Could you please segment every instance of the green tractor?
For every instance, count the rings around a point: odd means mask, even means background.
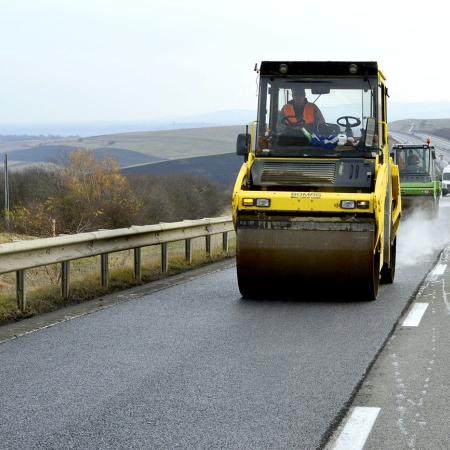
[[[399,144],[392,147],[394,161],[398,165],[400,174],[400,187],[402,203],[403,218],[414,213],[423,213],[426,219],[434,219],[438,217],[439,207],[439,202],[441,194],[441,171],[436,164],[436,156],[434,147],[430,145],[429,137],[426,144]]]

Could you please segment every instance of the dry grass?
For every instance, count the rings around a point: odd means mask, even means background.
[[[222,251],[222,235],[212,236],[213,256],[206,255],[204,248],[204,239],[200,238],[193,240],[192,264],[188,264],[184,257],[184,242],[169,243],[169,272],[165,275],[161,269],[161,255],[159,246],[146,247],[141,249],[141,262],[142,280],[137,280],[134,276],[134,254],[132,250],[109,254],[109,283],[107,287],[101,287],[100,257],[93,257],[70,261],[70,287],[68,299],[63,299],[60,294],[61,284],[60,265],[55,264],[27,270],[25,279],[26,295],[26,308],[23,312],[18,308],[15,293],[15,273],[0,274],[0,326],[33,316],[56,310],[71,305],[94,299],[107,294],[119,291],[197,268],[235,255],[235,244],[234,239],[230,239],[228,253]],[[0,234],[0,244],[4,242],[10,242],[14,239],[24,239],[24,236]]]
[[[0,232],[0,244],[13,242],[19,240],[30,240],[37,239],[39,238],[29,236],[21,235],[16,233]]]

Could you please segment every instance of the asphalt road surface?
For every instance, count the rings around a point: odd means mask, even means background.
[[[449,331],[450,321],[450,278],[450,245],[441,254],[439,260],[424,280],[412,303],[401,319],[361,386],[348,412],[326,447],[327,450],[448,450],[450,446],[450,335]],[[445,233],[448,226],[444,220],[438,225],[433,226],[437,232]],[[441,218],[446,218],[446,211],[441,211]],[[445,209],[448,204],[445,198],[442,204]],[[357,445],[358,439],[361,445]]]
[[[417,358],[428,368],[443,370],[443,360],[432,340],[441,339],[441,346],[448,341],[435,318],[445,317],[446,303],[437,298],[446,293],[435,283],[430,287],[448,241],[449,200],[444,197],[439,221],[427,222],[418,217],[402,223],[398,240],[397,274],[393,285],[382,285],[378,299],[373,302],[346,301],[345,291],[326,299],[316,299],[313,292],[305,292],[298,286],[298,298],[294,300],[242,300],[238,290],[234,266],[172,284],[167,281],[164,288],[94,312],[76,317],[77,313],[67,310],[65,317],[69,319],[46,327],[45,318],[40,318],[40,330],[4,340],[0,345],[0,449],[318,449],[338,445],[340,433],[358,406],[375,407],[366,410],[377,413],[374,424],[363,443],[365,449],[445,448],[434,446],[410,447],[422,441],[421,430],[428,431],[428,438],[435,436],[430,430],[432,422],[416,415],[424,411],[409,407],[408,399],[424,402],[428,382],[421,373],[415,386],[419,389],[416,397],[400,387],[419,365]],[[430,322],[431,334],[423,338],[426,364],[418,354],[406,364],[396,347],[402,337],[402,351],[411,356],[411,352],[403,348],[409,341],[401,336],[409,331],[400,325],[417,298],[433,287],[433,294],[427,294],[428,311],[435,314],[423,317],[423,323]],[[367,393],[378,379],[378,388],[390,383],[393,393],[371,398]],[[397,403],[405,395],[403,417]],[[410,439],[401,441],[404,446],[390,446],[399,444],[398,433]],[[416,327],[412,333],[426,333],[425,328]],[[382,358],[387,358],[389,371],[383,367]],[[385,415],[387,410],[393,410],[394,418]],[[394,358],[401,369],[389,364]],[[401,418],[405,427],[395,425]],[[415,427],[407,419],[418,421]]]

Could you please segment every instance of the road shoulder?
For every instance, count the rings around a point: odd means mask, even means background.
[[[122,291],[106,295],[100,298],[67,307],[48,313],[22,320],[22,321],[6,325],[0,327],[0,344],[4,342],[53,325],[121,303],[127,301],[185,282],[189,281],[208,274],[235,266],[235,258],[228,258],[196,269],[166,278]]]

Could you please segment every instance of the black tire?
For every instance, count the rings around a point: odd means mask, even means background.
[[[373,279],[373,295],[371,299],[368,300],[376,300],[378,295],[380,280],[380,253],[378,250],[377,252],[374,256],[374,260]]]
[[[377,299],[379,289],[380,279],[380,252],[378,251],[374,254],[373,261],[373,276],[371,281],[368,281],[364,288],[361,291],[363,295],[363,300],[369,301],[373,301]]]
[[[382,284],[392,284],[394,280],[395,276],[396,258],[396,241],[397,237],[395,237],[390,247],[390,264],[385,263],[381,271],[381,280],[380,280]]]

